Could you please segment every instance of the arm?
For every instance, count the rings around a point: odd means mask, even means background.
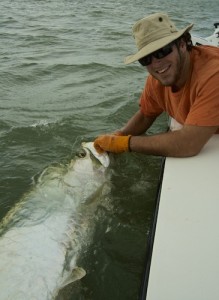
[[[94,145],[97,151],[101,153],[104,151],[110,152],[119,153],[130,151],[153,155],[165,156],[174,157],[188,157],[197,155],[201,150],[206,143],[210,138],[216,131],[219,127],[211,126],[199,126],[185,125],[183,128],[177,131],[172,131],[165,133],[155,135],[147,136],[137,136],[127,135],[123,136],[111,135],[100,136],[94,141]]]
[[[130,147],[131,151],[143,153],[147,154],[156,155],[176,157],[187,157],[196,155],[200,152],[203,147],[213,134],[217,131],[218,127],[210,126],[197,126],[185,125],[183,128],[177,131],[172,131],[165,133],[149,136],[132,136],[130,140]]]
[[[153,123],[156,118],[151,118],[144,116],[144,115],[140,110],[135,114],[133,116],[127,123],[124,127],[119,130],[123,135],[132,135],[137,136],[135,135],[140,135],[146,132],[147,130]]]

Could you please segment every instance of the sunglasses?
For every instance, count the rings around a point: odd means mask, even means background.
[[[143,66],[147,66],[151,64],[152,62],[152,56],[158,59],[164,58],[165,57],[170,54],[173,50],[173,45],[176,43],[174,42],[171,43],[156,51],[138,60],[141,65]]]

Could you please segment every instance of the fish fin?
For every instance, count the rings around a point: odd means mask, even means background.
[[[79,267],[75,267],[72,271],[72,272],[68,278],[67,278],[63,281],[61,289],[62,288],[63,288],[71,283],[75,282],[75,281],[79,280],[85,276],[86,275],[86,271],[83,268]]]

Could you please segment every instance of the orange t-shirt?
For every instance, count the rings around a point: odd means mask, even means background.
[[[219,48],[211,46],[194,46],[190,54],[191,60],[191,67],[189,76],[187,81],[183,88],[177,92],[173,93],[170,87],[165,87],[157,80],[150,75],[148,77],[144,89],[140,98],[140,109],[145,116],[151,117],[155,117],[165,111],[178,122],[182,124],[202,126],[219,126]]]

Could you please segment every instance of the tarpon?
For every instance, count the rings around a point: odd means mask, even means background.
[[[92,198],[100,198],[104,191],[104,187],[109,180],[106,170],[109,163],[109,159],[107,154],[100,155],[96,153],[92,143],[83,143],[81,153],[66,167],[49,167],[41,174],[34,188],[5,216],[0,225],[0,300],[42,300],[55,299],[60,290],[71,282],[81,279],[87,272],[77,264],[82,250],[89,238],[91,227],[90,221],[93,217],[98,202]],[[95,154],[96,160],[91,153]]]

